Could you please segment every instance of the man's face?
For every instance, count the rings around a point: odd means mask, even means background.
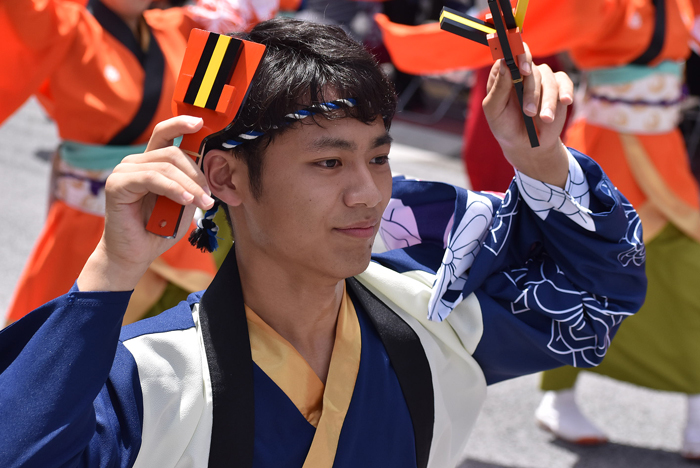
[[[241,235],[247,239],[242,246],[248,254],[263,255],[288,271],[303,274],[308,273],[338,280],[361,273],[369,263],[373,241],[378,231],[382,214],[391,196],[392,181],[388,158],[391,140],[380,117],[369,125],[352,118],[329,120],[319,118],[320,126],[310,122],[283,133],[265,150],[262,177],[262,194],[257,201],[249,195],[244,205],[239,207],[238,213],[243,215],[244,227],[236,220],[236,239],[242,241]]]

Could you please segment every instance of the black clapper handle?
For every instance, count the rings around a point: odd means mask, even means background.
[[[539,142],[535,125],[534,120],[525,114],[523,108],[523,94],[524,90],[523,83],[523,78],[519,70],[508,41],[507,33],[499,7],[498,0],[488,0],[488,4],[493,18],[494,24],[506,63],[511,73],[513,82],[520,105],[526,129],[530,142],[532,148],[539,147]],[[509,10],[511,17],[513,12]]]

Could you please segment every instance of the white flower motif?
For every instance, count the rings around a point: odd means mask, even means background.
[[[458,225],[449,235],[446,248],[441,265],[437,272],[435,284],[432,291],[429,306],[428,319],[435,321],[442,321],[463,298],[461,291],[466,280],[466,272],[471,266],[480,249],[482,242],[488,233],[493,219],[493,206],[491,200],[486,196],[473,192],[469,192],[465,213]],[[451,295],[448,291],[452,291]]]
[[[642,240],[642,227],[641,220],[631,204],[622,202],[622,206],[627,216],[630,220],[625,238],[621,239],[620,243],[627,243],[632,247],[628,250],[623,252],[618,255],[618,260],[625,267],[632,263],[636,266],[641,266],[645,261],[646,255],[645,250],[645,246]],[[634,212],[634,216],[631,218],[629,217]]]
[[[549,341],[547,347],[555,354],[568,356],[568,364],[575,366],[594,366],[598,364],[607,351],[610,344],[610,335],[625,317],[633,314],[629,312],[612,310],[608,298],[575,289],[558,266],[550,259],[546,259],[537,267],[533,268],[532,263],[524,268],[515,269],[502,273],[515,287],[514,291],[519,291],[518,296],[511,299],[511,310],[514,315],[530,311],[550,317],[552,321]]]
[[[382,220],[379,232],[383,242],[388,250],[404,248],[421,243],[422,241],[419,234],[415,216],[411,208],[404,205],[400,199],[391,198],[382,216]]]

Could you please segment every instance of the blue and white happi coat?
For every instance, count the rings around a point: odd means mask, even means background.
[[[646,286],[641,226],[637,214],[593,160],[572,150],[566,189],[552,187],[519,174],[505,195],[471,192],[440,183],[395,178],[392,198],[382,220],[381,237],[388,251],[374,256],[371,265],[355,279],[418,339],[421,361],[425,356],[429,392],[410,392],[399,375],[413,370],[389,353],[382,326],[366,302],[353,298],[362,334],[362,352],[356,383],[332,466],[411,466],[448,467],[457,465],[490,383],[562,365],[593,366],[601,361],[622,319],[640,309]],[[200,314],[202,293],[195,294],[172,310],[119,331],[130,292],[81,292],[74,289],[0,332],[0,467],[201,467],[210,466],[217,413],[209,345]],[[315,433],[277,386],[255,366],[255,443],[252,466],[301,466]],[[421,421],[428,421],[428,433],[417,428],[416,395],[428,395]]]

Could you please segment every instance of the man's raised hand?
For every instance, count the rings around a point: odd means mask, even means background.
[[[191,158],[178,148],[173,146],[173,140],[179,136],[197,132],[203,124],[202,119],[186,116],[179,116],[159,123],[155,128],[145,153],[127,156],[114,170],[107,180],[105,188],[106,200],[105,230],[99,243],[83,269],[78,279],[78,286],[81,291],[123,291],[133,289],[152,261],[168,249],[189,230],[196,206],[206,210],[214,205],[204,175]],[[146,231],[145,226],[155,203],[156,195],[165,196],[186,207],[176,239],[165,239]]]
[[[541,181],[563,187],[568,173],[568,159],[560,137],[566,117],[566,108],[573,103],[573,83],[565,73],[561,72],[554,73],[547,65],[534,66],[529,49],[525,44],[526,53],[518,56],[524,87],[523,108],[526,115],[533,117],[538,131],[540,146],[531,149],[520,106],[512,81],[510,71],[503,60],[498,60],[492,67],[487,86],[487,95],[483,103],[484,112],[490,127],[509,162],[522,173]]]

